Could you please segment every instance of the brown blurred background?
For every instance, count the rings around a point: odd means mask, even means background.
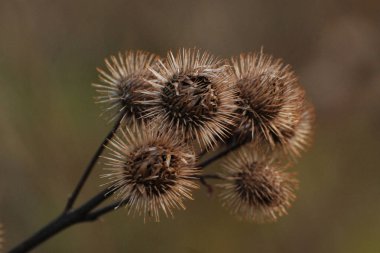
[[[169,49],[198,46],[222,57],[264,48],[266,52],[283,58],[294,67],[317,109],[317,131],[314,145],[295,168],[299,173],[301,184],[297,200],[287,216],[272,224],[259,225],[238,221],[222,208],[216,196],[208,198],[203,188],[195,193],[195,201],[187,201],[187,211],[177,211],[175,219],[165,219],[160,223],[143,224],[142,218],[130,218],[124,210],[109,214],[102,221],[72,227],[41,246],[35,252],[279,252],[380,252],[380,13],[380,2],[373,0],[291,1],[167,1],[97,1],[0,0],[0,221],[5,225],[7,247],[14,245],[61,212],[68,195],[72,190],[83,168],[110,127],[99,115],[100,110],[93,102],[94,91],[90,84],[97,80],[96,66],[103,66],[104,57],[128,49],[142,49],[163,54]],[[101,169],[98,167],[79,200],[83,200],[99,190]]]

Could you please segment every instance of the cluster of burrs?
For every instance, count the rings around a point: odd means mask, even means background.
[[[246,54],[227,60],[219,59],[196,49],[181,49],[175,54],[169,51],[165,59],[143,51],[120,53],[105,60],[107,70],[98,69],[100,82],[94,85],[98,91],[97,102],[103,104],[104,110],[111,119],[119,122],[119,130],[109,142],[103,177],[115,193],[121,205],[126,205],[129,213],[143,216],[158,221],[161,212],[172,217],[174,208],[184,209],[184,199],[192,199],[192,190],[197,188],[197,181],[202,183],[209,189],[213,187],[205,180],[217,179],[223,182],[215,185],[224,205],[240,217],[258,222],[275,220],[284,214],[294,200],[298,182],[293,173],[287,170],[310,144],[313,130],[314,112],[312,105],[306,100],[304,90],[290,66],[262,52]],[[221,158],[224,169],[214,174],[205,174],[205,158]]]

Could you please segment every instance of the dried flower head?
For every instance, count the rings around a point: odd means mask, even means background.
[[[146,218],[152,218],[156,221],[159,221],[159,213],[160,208],[164,212],[166,216],[173,216],[172,208],[179,208],[185,209],[183,202],[184,199],[192,199],[190,191],[198,186],[193,182],[199,171],[195,167],[195,157],[193,153],[182,141],[167,134],[145,128],[144,130],[133,135],[128,129],[121,138],[116,136],[110,143],[110,155],[105,158],[109,161],[106,164],[108,173],[102,176],[109,179],[109,183],[114,187],[118,188],[117,198],[123,202],[127,201],[127,206],[129,206],[129,213],[142,215]]]
[[[300,157],[302,151],[304,151],[309,148],[312,142],[313,132],[314,134],[315,114],[314,107],[310,103],[305,101],[301,115],[300,119],[295,126],[289,129],[280,129],[281,135],[285,137],[283,142],[276,142],[276,150],[278,155],[287,157],[289,154],[291,159],[292,158]],[[267,151],[270,152],[270,150]]]
[[[152,106],[148,111],[147,116],[155,117],[159,123],[161,131],[171,131],[187,139],[195,139],[202,146],[210,147],[217,143],[217,139],[221,139],[229,133],[229,128],[233,121],[233,117],[235,109],[234,98],[234,92],[231,86],[231,74],[228,68],[223,63],[207,53],[202,53],[198,50],[194,49],[181,49],[175,57],[172,52],[168,53],[167,58],[165,62],[160,61],[156,70],[151,70],[155,77],[152,81],[153,92],[145,92],[144,94],[152,95],[155,98],[145,103]]]
[[[286,209],[290,207],[295,198],[294,191],[298,183],[293,174],[280,169],[274,163],[268,163],[263,158],[249,150],[243,149],[243,150],[228,158],[224,165],[225,171],[225,177],[227,182],[222,185],[223,189],[220,195],[226,206],[235,214],[245,219],[260,222],[266,222],[275,221],[278,217],[287,213]]]
[[[278,143],[287,143],[287,132],[293,132],[295,127],[300,119],[304,102],[304,91],[300,86],[296,76],[289,65],[285,65],[281,59],[276,59],[261,52],[257,54],[240,55],[240,58],[232,58],[232,64],[235,75],[235,82],[238,95],[237,126],[236,130],[239,136],[245,138],[250,138],[255,141],[266,142],[273,148]]]
[[[110,111],[115,113],[110,114],[114,117],[120,113],[123,113],[125,122],[130,126],[137,126],[143,121],[141,113],[147,109],[147,105],[142,104],[141,101],[149,100],[149,96],[140,92],[143,90],[149,90],[150,86],[146,79],[150,78],[151,73],[147,68],[154,65],[158,58],[156,55],[142,51],[127,51],[125,54],[119,53],[117,57],[112,55],[109,59],[105,59],[106,66],[108,70],[108,72],[98,68],[100,84],[93,84],[99,94],[96,98],[97,102],[105,105],[104,111],[106,112]]]

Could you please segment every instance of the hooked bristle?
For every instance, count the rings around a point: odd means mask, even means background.
[[[96,98],[97,103],[104,104],[104,113],[110,112],[110,118],[113,119],[122,112],[123,116],[123,122],[130,126],[134,127],[139,126],[141,122],[147,120],[145,117],[143,120],[142,113],[149,107],[141,102],[150,99],[149,95],[141,93],[141,91],[150,90],[150,84],[145,80],[150,78],[151,74],[148,68],[154,65],[158,59],[158,56],[144,51],[127,51],[125,54],[119,53],[117,57],[113,56],[105,60],[106,65],[108,72],[98,68],[100,84],[93,84],[99,94]]]
[[[281,144],[280,142],[276,143],[275,150],[274,154],[283,157],[287,157],[294,160],[299,157],[300,157],[302,152],[308,149],[311,145],[314,133],[315,117],[315,112],[314,108],[311,103],[305,101],[302,113],[300,119],[295,126],[291,128],[291,130],[280,129],[282,136],[285,136],[284,140]],[[268,152],[272,152],[269,149]]]
[[[144,216],[144,221],[146,218],[159,221],[160,215],[160,210],[164,212],[166,216],[173,216],[173,208],[185,208],[183,203],[184,199],[192,199],[191,194],[191,190],[198,187],[193,181],[199,172],[195,166],[195,156],[192,150],[179,139],[153,129],[145,128],[138,132],[133,134],[127,128],[126,132],[122,132],[122,137],[116,137],[109,143],[110,155],[106,157],[107,161],[105,170],[109,171],[102,176],[108,179],[111,186],[118,188],[116,196],[121,203],[126,201],[129,208],[129,213],[137,214]]]
[[[235,83],[238,95],[237,125],[236,134],[242,138],[249,138],[255,142],[266,142],[273,150],[278,143],[282,144],[287,143],[287,133],[294,131],[294,127],[298,124],[302,114],[305,97],[305,93],[303,89],[299,84],[296,76],[289,65],[285,65],[281,59],[275,59],[271,56],[261,52],[257,54],[240,55],[239,59],[233,58],[231,59],[235,75]]]
[[[175,57],[172,52],[169,52],[167,58],[164,62],[160,61],[156,70],[151,70],[155,78],[151,80],[153,91],[147,91],[143,93],[151,96],[155,98],[144,103],[151,106],[147,111],[146,117],[154,117],[162,131],[166,131],[173,132],[189,140],[196,140],[201,146],[210,147],[214,146],[218,140],[225,138],[229,133],[231,125],[233,124],[234,112],[236,107],[234,102],[235,98],[234,90],[231,85],[231,74],[228,67],[223,65],[222,61],[216,59],[207,53],[202,53],[198,50],[194,49],[181,49]]]
[[[269,160],[264,158],[246,148],[228,158],[224,164],[225,172],[224,178],[228,181],[221,185],[222,191],[220,195],[225,206],[229,208],[232,213],[244,219],[259,222],[271,222],[277,220],[277,218],[287,213],[287,210],[295,199],[294,191],[298,184],[294,174],[285,171]]]

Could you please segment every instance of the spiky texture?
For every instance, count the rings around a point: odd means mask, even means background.
[[[178,136],[182,136],[187,139],[195,139],[201,146],[212,147],[220,139],[226,137],[229,132],[229,128],[233,121],[233,117],[235,109],[234,98],[234,91],[231,85],[231,74],[229,70],[223,63],[206,52],[202,53],[198,50],[194,49],[181,49],[175,57],[172,52],[169,52],[165,61],[160,61],[156,70],[151,70],[155,77],[151,82],[154,90],[143,93],[151,96],[155,99],[145,102],[152,107],[148,109],[147,117],[154,117],[158,121],[161,130],[173,132]]]
[[[305,102],[301,115],[300,119],[295,126],[288,130],[280,129],[282,136],[285,136],[284,141],[276,143],[276,153],[281,157],[288,157],[294,159],[301,156],[301,152],[304,151],[311,146],[313,134],[314,134],[315,114],[314,108],[309,102]],[[271,152],[269,148],[267,152]]]
[[[293,132],[301,117],[304,100],[304,91],[300,86],[296,76],[289,65],[285,65],[281,59],[275,59],[271,56],[261,52],[257,54],[240,55],[240,58],[232,58],[232,64],[235,76],[235,84],[238,96],[237,125],[236,131],[239,136],[243,138],[250,138],[256,142],[267,142],[272,149],[279,143],[283,144],[288,142],[286,132]]]
[[[162,210],[166,216],[173,216],[172,208],[180,208],[185,209],[183,202],[184,199],[192,199],[190,191],[198,186],[192,181],[196,176],[199,171],[195,167],[195,157],[192,151],[178,138],[174,138],[166,133],[162,133],[149,129],[144,128],[140,132],[133,134],[128,130],[122,133],[122,137],[115,137],[110,144],[110,152],[109,156],[105,157],[108,161],[106,164],[108,173],[102,176],[109,179],[110,186],[118,188],[117,198],[122,202],[126,201],[129,208],[129,213],[143,215],[145,220],[147,218],[159,221],[160,214],[159,210]]]
[[[280,169],[274,164],[267,161],[250,150],[244,149],[227,159],[224,165],[225,171],[224,178],[228,181],[221,185],[223,189],[220,195],[225,205],[235,214],[244,219],[259,222],[266,222],[275,221],[278,217],[287,213],[286,209],[290,207],[295,198],[294,191],[298,183],[293,174]]]
[[[150,84],[145,80],[150,78],[151,73],[147,68],[155,64],[158,58],[156,55],[142,51],[128,51],[125,54],[119,53],[117,57],[112,55],[109,59],[105,59],[105,61],[108,72],[98,68],[100,84],[93,84],[99,94],[100,95],[95,98],[98,103],[104,104],[104,112],[111,112],[111,118],[115,118],[120,113],[124,114],[123,121],[129,126],[138,127],[142,121],[142,113],[147,109],[147,105],[142,104],[141,102],[150,99],[148,95],[140,93],[143,90],[149,90]]]

